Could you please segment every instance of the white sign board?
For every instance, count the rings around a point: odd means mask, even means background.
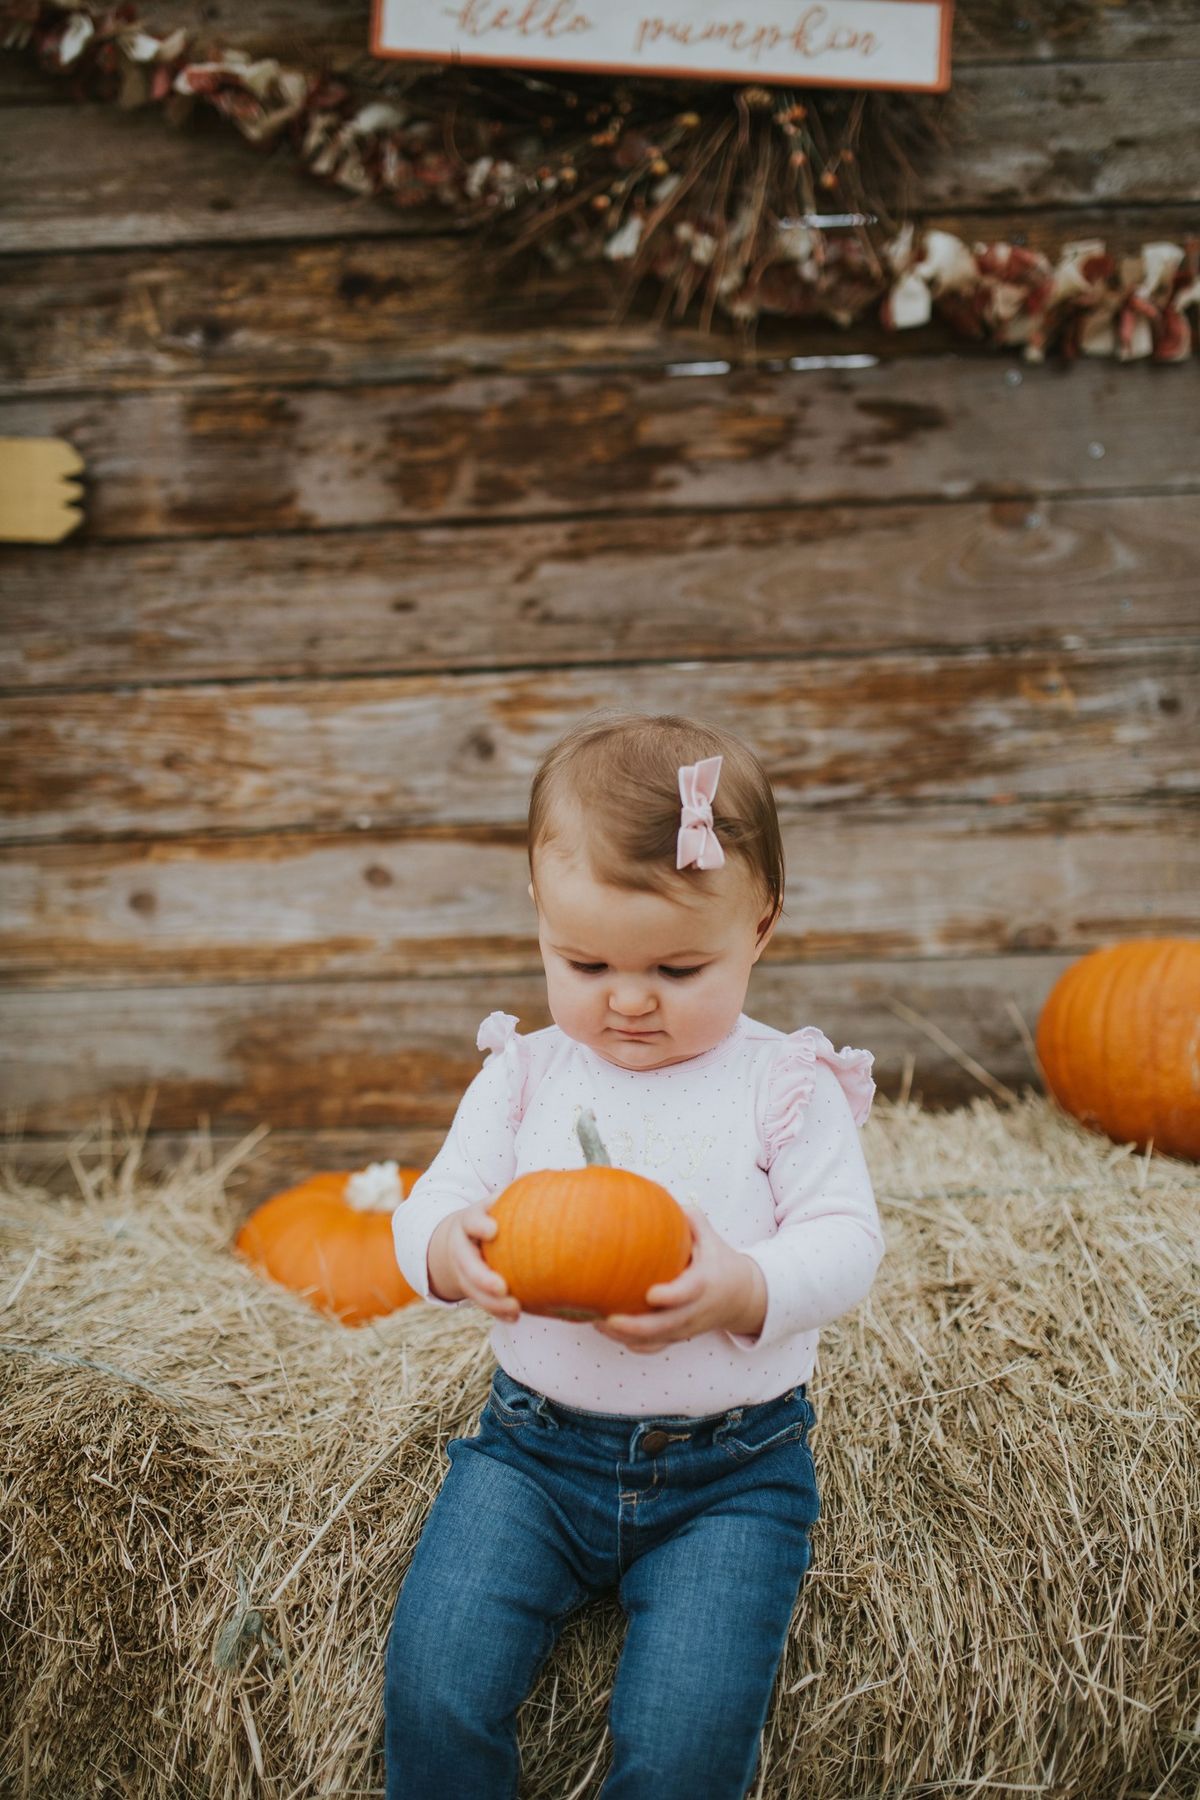
[[[812,4],[789,4],[787,0],[745,0],[745,12],[729,0],[541,0],[374,0],[372,51],[377,56],[443,63],[454,62],[787,84],[942,91],[948,87],[952,0],[825,0]]]

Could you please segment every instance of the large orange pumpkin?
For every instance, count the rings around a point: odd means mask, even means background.
[[[1123,941],[1092,952],[1069,967],[1053,987],[1040,1016],[1035,1043],[1048,1088],[1066,1111],[1116,1140],[1182,1157],[1200,1158],[1200,939],[1167,938]]]
[[[692,1257],[691,1229],[684,1211],[665,1187],[638,1174],[610,1166],[592,1114],[585,1111],[576,1123],[587,1164],[581,1169],[535,1171],[519,1177],[489,1206],[499,1228],[494,1238],[481,1242],[482,1257],[501,1275],[525,1312],[574,1320],[588,1320],[615,1314],[645,1313],[647,1288],[681,1275]]]
[[[361,1172],[323,1172],[269,1198],[251,1215],[236,1236],[236,1247],[263,1273],[310,1300],[316,1309],[354,1325],[394,1311],[418,1298],[396,1265],[391,1216],[397,1203],[410,1192],[421,1171],[387,1162],[371,1164]]]

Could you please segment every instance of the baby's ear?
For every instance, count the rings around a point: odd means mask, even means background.
[[[768,914],[763,917],[759,924],[756,937],[754,960],[757,961],[773,934],[782,913],[778,912],[772,916]]]

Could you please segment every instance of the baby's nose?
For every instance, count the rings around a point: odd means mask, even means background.
[[[614,1013],[624,1016],[637,1017],[652,1010],[655,1005],[654,997],[643,988],[635,987],[620,987],[613,990],[610,996],[610,1005]]]

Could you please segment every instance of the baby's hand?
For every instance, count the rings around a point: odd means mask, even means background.
[[[646,1298],[651,1310],[644,1314],[613,1315],[595,1324],[594,1329],[630,1350],[651,1353],[714,1329],[727,1329],[752,1335],[761,1329],[765,1307],[765,1281],[758,1266],[719,1236],[699,1208],[686,1208],[693,1237],[692,1258],[687,1268],[674,1280],[649,1287]]]
[[[445,1278],[436,1280],[435,1289],[439,1297],[447,1299],[467,1298],[498,1319],[510,1322],[520,1316],[519,1302],[509,1295],[504,1278],[489,1267],[483,1257],[478,1243],[496,1236],[499,1224],[485,1205],[475,1205],[457,1211],[438,1225],[431,1237],[428,1250],[430,1272]]]

